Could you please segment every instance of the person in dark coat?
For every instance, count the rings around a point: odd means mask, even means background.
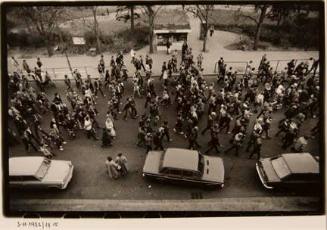
[[[158,132],[157,130],[153,136],[153,137],[154,150],[158,150],[157,149],[161,150],[165,149],[163,147],[163,137],[162,133],[158,130]]]
[[[239,150],[243,142],[243,140],[245,136],[243,132],[241,131],[235,135],[231,142],[232,142],[232,146],[228,149],[225,150],[225,153],[227,153],[232,150],[235,149],[235,155],[238,156],[239,152]]]
[[[112,138],[109,134],[107,129],[105,128],[103,128],[102,143],[101,147],[113,146],[112,145]]]
[[[147,153],[153,149],[152,146],[152,144],[153,138],[151,133],[147,133],[145,137],[145,139],[146,153]]]
[[[250,154],[248,158],[251,159],[254,154],[258,155],[257,156],[258,161],[261,157],[261,153],[262,139],[261,137],[257,137],[255,143],[252,153]]]
[[[188,137],[189,144],[188,148],[190,149],[194,149],[194,148],[196,149],[201,147],[197,141],[198,135],[198,128],[196,125],[191,131],[190,135]]]
[[[219,148],[218,150],[218,146],[221,146],[220,143],[218,135],[219,129],[218,125],[216,124],[211,130],[211,139],[208,143],[208,149],[203,153],[208,153],[213,149],[217,150],[216,151],[216,153],[220,153]]]

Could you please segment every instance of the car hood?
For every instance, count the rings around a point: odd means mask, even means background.
[[[162,156],[163,152],[164,151],[149,151],[146,157],[145,162],[143,169],[143,173],[157,174],[159,173],[159,169]]]
[[[204,172],[202,178],[204,180],[208,181],[212,181],[220,183],[224,183],[224,173],[225,173],[223,160],[219,157],[208,156],[204,156]]]
[[[57,182],[61,183],[64,182],[68,174],[70,173],[71,167],[70,168],[71,162],[69,161],[64,161],[56,160],[52,160],[49,168],[47,173],[43,179],[42,181],[45,182]]]
[[[263,170],[267,178],[267,182],[272,183],[276,182],[280,182],[281,181],[277,174],[276,173],[272,165],[270,158],[265,158],[267,159],[260,160],[262,167]]]

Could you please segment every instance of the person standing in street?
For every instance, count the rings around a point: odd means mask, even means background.
[[[219,147],[221,146],[219,140],[218,134],[219,132],[219,128],[217,124],[215,124],[211,129],[211,139],[208,143],[208,149],[203,153],[208,153],[213,149],[217,150],[216,151],[216,153],[220,153],[219,148],[218,150],[218,145]]]
[[[212,24],[209,29],[210,33],[210,36],[211,38],[214,32],[214,26]]]
[[[115,163],[117,164],[121,167],[120,172],[121,176],[126,176],[128,173],[128,169],[127,160],[126,155],[125,157],[122,153],[118,153],[117,158],[116,156]]]
[[[250,154],[248,158],[251,159],[254,154],[258,155],[257,156],[258,161],[261,157],[261,149],[262,143],[262,139],[260,136],[256,138],[253,150],[251,154]]]
[[[165,149],[163,147],[163,136],[162,134],[159,130],[155,132],[153,136],[153,137],[154,150],[158,150],[157,149],[161,150]]]
[[[238,156],[239,152],[239,150],[243,142],[243,140],[245,136],[243,132],[241,131],[235,135],[231,142],[232,142],[232,146],[229,149],[225,150],[225,153],[227,153],[233,149],[235,149],[235,155]]]
[[[67,91],[72,91],[71,81],[68,77],[67,75],[63,76],[65,77],[65,80],[64,81],[67,87]]]
[[[198,128],[196,125],[191,131],[191,132],[188,138],[189,144],[188,148],[191,149],[197,149],[201,147],[197,141],[198,135]]]
[[[93,122],[92,122],[90,117],[87,115],[84,120],[84,129],[86,130],[87,138],[90,139],[90,137],[93,137],[94,140],[98,140],[97,136],[96,138],[96,133],[94,128],[93,126]]]
[[[120,175],[121,166],[120,166],[109,156],[108,156],[106,161],[105,163],[107,171],[107,175],[108,174],[110,178],[114,179],[118,179]]]
[[[145,137],[146,154],[147,153],[150,151],[152,151],[152,142],[153,138],[151,133],[149,132],[148,132]]]
[[[42,63],[39,57],[37,57],[37,62],[36,62],[39,69],[42,67]]]

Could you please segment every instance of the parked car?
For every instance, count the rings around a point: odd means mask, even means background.
[[[148,151],[143,169],[143,176],[145,177],[172,182],[197,184],[198,185],[215,186],[221,188],[224,186],[224,167],[223,160],[219,157],[203,155],[197,151],[193,150],[174,148],[169,148],[165,151]]]
[[[74,168],[71,161],[56,160],[51,160],[44,157],[32,156],[26,157],[13,157],[9,158],[9,182],[10,186],[14,187],[27,188],[52,188],[65,189],[72,178]]]
[[[260,179],[264,187],[268,189],[279,188],[283,187],[294,188],[302,188],[319,185],[320,180],[319,165],[319,158],[314,156],[309,153],[284,153],[277,156],[261,159],[256,163],[256,169]]]

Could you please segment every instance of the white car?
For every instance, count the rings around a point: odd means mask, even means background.
[[[72,178],[74,168],[71,161],[57,160],[51,160],[44,157],[32,156],[26,157],[13,157],[9,158],[9,185],[13,187],[28,188],[52,188],[65,189]]]
[[[308,188],[312,189],[320,186],[321,182],[319,166],[319,158],[314,156],[309,153],[284,153],[273,157],[260,159],[256,164],[256,168],[260,181],[266,189],[282,188],[280,187],[286,188],[299,189]]]
[[[224,166],[223,161],[220,157],[204,155],[194,150],[175,148],[169,148],[165,151],[148,151],[143,169],[143,176],[161,181],[162,180],[172,182],[187,184],[203,185],[211,187],[222,188],[224,187]]]

